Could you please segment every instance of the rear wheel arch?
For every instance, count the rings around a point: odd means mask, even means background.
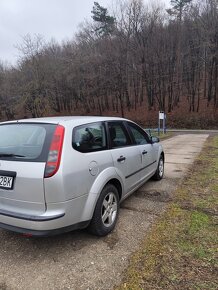
[[[109,180],[105,186],[109,184],[111,184],[115,186],[118,191],[119,199],[120,201],[122,197],[122,193],[123,191],[122,186],[119,180],[115,178],[111,179],[110,182]]]
[[[99,198],[103,190],[106,186],[111,184],[112,185],[117,189],[119,201],[120,201],[122,196],[123,190],[123,186],[122,181],[118,179],[115,175],[110,178],[106,179],[105,177],[107,173],[108,176],[108,174],[109,173],[105,172],[100,179],[97,178],[94,184],[89,192],[83,212],[81,214],[81,220],[91,220],[93,216],[94,210],[98,201]],[[114,171],[110,170],[110,174],[114,173]],[[104,180],[105,182],[102,181]]]
[[[119,212],[119,195],[117,187],[113,184],[109,182],[104,186],[104,187],[101,192],[97,201],[94,212],[92,218],[88,227],[89,232],[98,236],[104,236],[111,232],[114,228],[116,224]]]

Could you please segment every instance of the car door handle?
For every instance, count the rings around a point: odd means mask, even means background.
[[[145,149],[142,153],[142,155],[144,155],[148,153]]]
[[[119,162],[125,161],[126,159],[126,157],[122,156],[121,156],[116,160]]]

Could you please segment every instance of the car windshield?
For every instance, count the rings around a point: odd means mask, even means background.
[[[33,159],[37,158],[41,154],[46,135],[46,129],[39,124],[4,124],[0,126],[0,158],[15,158],[17,159],[22,158],[29,159]]]

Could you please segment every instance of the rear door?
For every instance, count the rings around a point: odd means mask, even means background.
[[[114,122],[108,122],[108,128],[111,152],[115,169],[116,169],[118,174],[122,179],[124,183],[125,189],[125,194],[126,194],[133,189],[140,183],[141,175],[141,168],[142,164],[140,151],[137,147],[133,145],[126,129],[122,121],[118,121]]]
[[[44,182],[43,183],[45,166],[52,133],[54,131],[55,125],[47,124],[42,124],[14,123],[9,124],[4,124],[0,125],[0,195],[0,209],[15,212],[36,214],[40,214],[45,211]]]
[[[105,126],[102,122],[93,122],[84,124],[74,127],[74,124],[68,125],[65,137],[65,146],[63,149],[61,166],[60,170],[62,173],[61,178],[57,175],[53,178],[49,178],[45,179],[46,197],[47,202],[51,202],[69,200],[80,197],[84,197],[91,192],[90,191],[96,179],[100,177],[99,183],[103,183],[104,181],[103,175],[107,168],[112,167],[112,158],[107,147],[107,142]],[[59,194],[60,190],[64,190],[64,195]]]

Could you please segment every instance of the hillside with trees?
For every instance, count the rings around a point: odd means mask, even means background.
[[[218,128],[218,0],[171,0],[171,5],[167,10],[160,5],[146,6],[142,0],[117,0],[111,12],[96,1],[90,14],[90,21],[83,24],[73,40],[60,44],[55,41],[46,42],[41,35],[32,36],[26,35],[18,48],[20,57],[16,66],[10,66],[0,63],[0,120],[57,115],[112,115],[130,118],[148,127],[157,125],[157,116],[159,110],[167,112],[167,125],[177,127]]]

